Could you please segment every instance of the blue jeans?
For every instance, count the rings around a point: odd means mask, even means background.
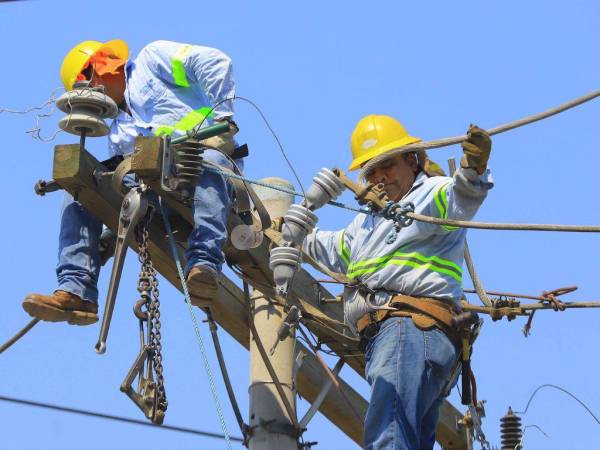
[[[435,442],[435,430],[441,404],[444,398],[444,390],[455,367],[459,356],[459,351],[443,332],[436,329],[424,331],[416,327],[411,318],[393,317],[382,322],[379,332],[367,342],[365,355],[367,380],[371,387],[371,397],[365,421],[365,448],[376,450],[431,450]]]
[[[75,294],[87,301],[97,303],[98,299],[97,285],[100,269],[99,241],[102,230],[102,223],[97,219],[80,203],[75,201],[70,194],[66,194],[61,213],[58,264],[56,270],[59,289]],[[220,272],[224,259],[222,248],[227,239],[227,221],[233,195],[232,187],[223,176],[206,172],[201,177],[195,191],[193,206],[194,228],[188,239],[188,246],[186,252],[186,274],[196,265],[206,265]],[[206,150],[203,155],[204,159],[231,169],[233,164],[223,155],[216,150]]]

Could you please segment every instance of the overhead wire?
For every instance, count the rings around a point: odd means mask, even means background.
[[[538,224],[500,223],[468,221],[448,219],[443,219],[410,212],[406,212],[406,216],[418,221],[440,225],[453,226],[455,227],[494,230],[530,231],[577,232],[600,232],[600,226],[578,225]],[[248,183],[298,196],[304,197],[303,193],[277,185],[256,180],[240,175],[231,173],[212,167],[204,167],[208,172],[219,174],[226,177],[239,179]],[[331,201],[327,204],[340,208],[359,213],[370,215],[377,215],[371,211],[366,209],[359,209],[339,202]]]
[[[157,425],[153,423],[136,419],[93,411],[75,408],[54,404],[36,401],[22,399],[0,395],[0,401],[8,402],[21,405],[34,407],[69,413],[121,422],[167,430],[193,434],[212,438],[225,439],[225,435],[207,431],[172,425]],[[242,438],[231,436],[230,439],[237,442],[243,442]]]
[[[555,107],[536,114],[519,119],[487,130],[490,135],[498,134],[542,120],[587,102],[600,96],[600,89],[599,89]],[[422,150],[427,150],[439,148],[457,144],[467,139],[467,135],[451,137],[425,142],[419,142],[407,145],[390,151],[376,157],[367,162],[363,167],[363,171],[367,171],[374,166],[383,160],[396,155]]]
[[[573,399],[582,406],[593,419],[600,425],[600,420],[593,412],[590,407],[586,405],[583,401],[563,387],[553,384],[542,384],[535,389],[531,395],[528,401],[524,410],[516,412],[514,413],[523,415],[526,414],[533,400],[536,396],[539,391],[545,388],[552,388],[560,391],[566,394]]]

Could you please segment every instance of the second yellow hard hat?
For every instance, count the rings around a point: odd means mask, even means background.
[[[351,147],[353,160],[348,170],[350,171],[358,169],[366,162],[375,157],[394,149],[413,143],[421,141],[421,139],[410,135],[401,123],[389,116],[383,115],[368,115],[361,119],[356,126],[351,136]]]
[[[104,43],[97,41],[88,40],[80,43],[71,49],[64,59],[61,68],[61,78],[64,86],[67,91],[72,90],[73,86],[78,76],[85,66],[91,56],[99,50],[104,49],[108,49],[116,56],[124,60],[128,59],[128,47],[125,41],[121,40],[112,40]]]

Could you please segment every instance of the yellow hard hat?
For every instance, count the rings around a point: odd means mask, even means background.
[[[81,72],[92,55],[102,49],[108,49],[116,56],[125,60],[128,58],[128,47],[125,41],[121,40],[112,40],[105,43],[88,40],[80,43],[70,50],[64,59],[61,68],[61,78],[64,86],[67,91],[72,90],[73,86],[78,76]]]
[[[348,170],[351,171],[358,169],[365,163],[371,159],[386,152],[409,144],[421,141],[421,139],[409,135],[403,125],[392,117],[384,115],[368,115],[361,119],[356,126],[351,136],[351,147],[353,160]]]

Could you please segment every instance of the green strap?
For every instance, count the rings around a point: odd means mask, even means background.
[[[438,189],[438,190],[434,196],[434,200],[439,213],[441,219],[448,219],[448,203],[447,190],[451,182],[448,182]],[[452,226],[446,225],[442,225],[443,228],[448,231],[456,231],[459,227]]]
[[[405,253],[399,251],[379,258],[357,262],[349,265],[347,275],[349,278],[354,279],[362,275],[373,273],[385,267],[392,265],[408,266],[419,269],[424,269],[429,270],[447,275],[462,283],[462,268],[452,261],[435,256],[426,256],[417,252]]]
[[[172,135],[176,130],[184,132],[191,130],[198,125],[208,117],[213,117],[213,113],[212,108],[206,107],[202,107],[192,111],[186,115],[176,123],[173,125],[163,125],[158,127],[154,132],[155,135],[160,137],[167,135]]]
[[[345,244],[345,232],[343,229],[340,234],[340,236],[338,246],[338,251],[341,258],[344,263],[348,266],[350,262],[350,251],[349,247]]]
[[[187,79],[186,72],[184,67],[183,62],[185,58],[189,53],[192,49],[192,45],[184,45],[176,52],[171,61],[171,65],[174,82],[177,86],[184,87],[189,87],[190,85]]]

